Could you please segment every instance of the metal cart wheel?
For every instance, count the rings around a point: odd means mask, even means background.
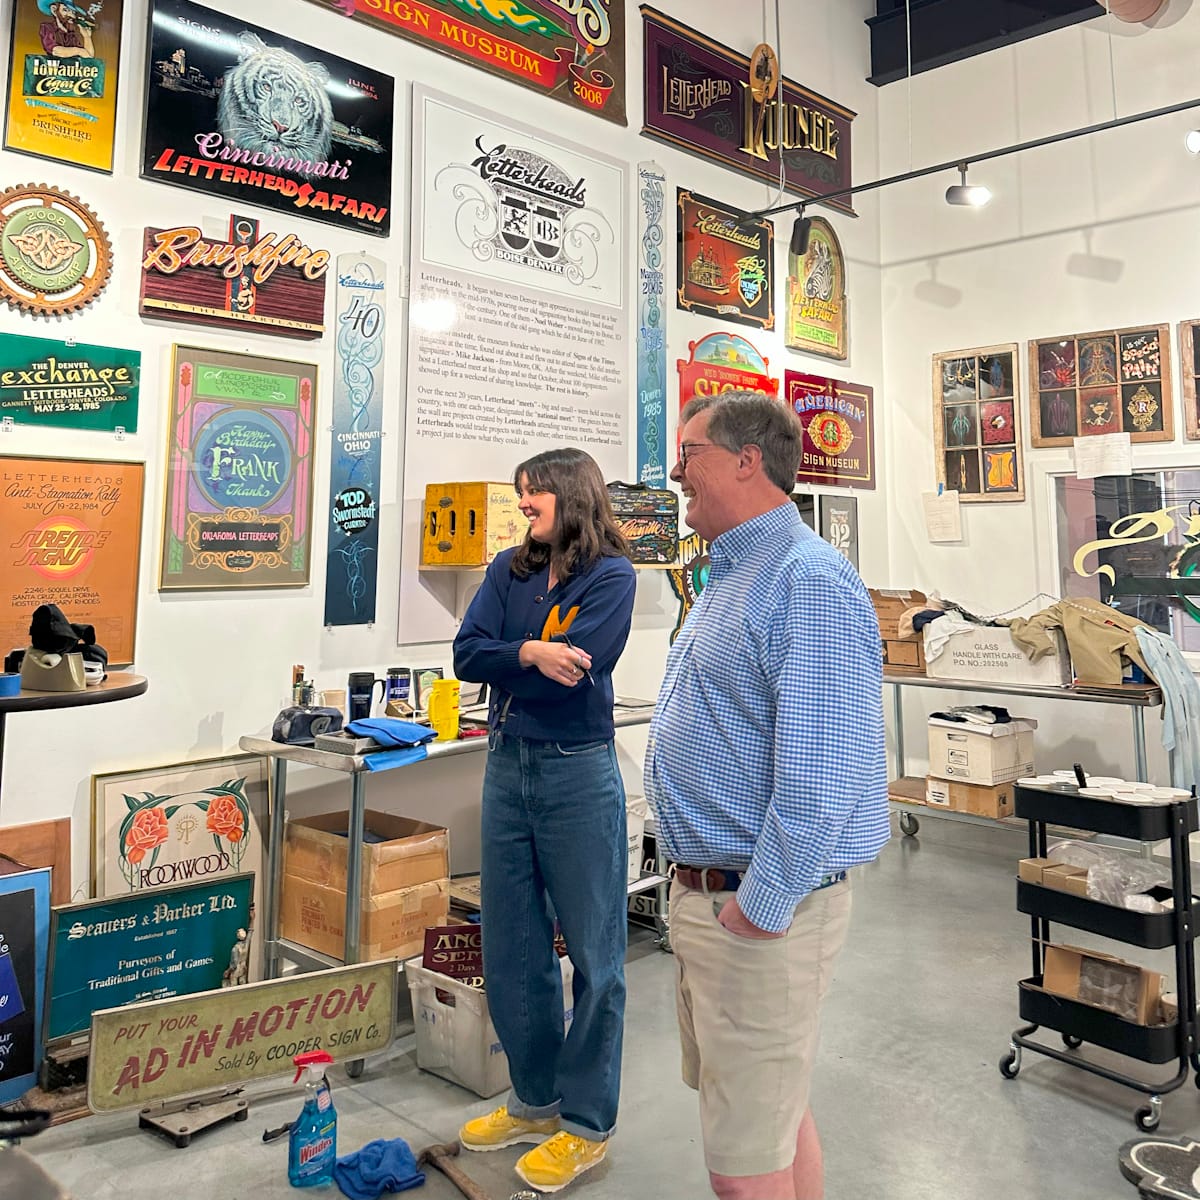
[[[366,1062],[362,1059],[348,1061],[345,1065],[346,1072],[349,1078],[356,1079],[362,1075],[364,1068]]]
[[[1075,1035],[1063,1033],[1062,1038],[1064,1045],[1071,1049],[1078,1049],[1083,1043],[1083,1039]]]
[[[917,817],[911,813],[906,811],[899,812],[899,826],[900,830],[904,836],[915,836],[919,831],[920,823]]]
[[[1008,1079],[1016,1078],[1019,1072],[1021,1064],[1021,1048],[1014,1045],[1010,1049],[1009,1053],[1002,1058],[999,1063],[999,1069],[1002,1076]]]
[[[1160,1096],[1155,1095],[1150,1097],[1149,1104],[1141,1107],[1136,1111],[1134,1116],[1135,1122],[1140,1129],[1147,1132],[1152,1132],[1158,1128],[1160,1120],[1162,1100]]]

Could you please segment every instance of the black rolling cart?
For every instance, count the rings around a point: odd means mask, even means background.
[[[1029,857],[1046,857],[1048,823],[1138,841],[1170,841],[1173,912],[1145,914],[1017,880],[1017,908],[1031,917],[1032,976],[1019,984],[1019,1014],[1028,1024],[1013,1032],[1008,1053],[998,1065],[1003,1076],[1014,1079],[1020,1069],[1022,1050],[1034,1051],[1142,1093],[1150,1100],[1135,1112],[1136,1125],[1149,1132],[1158,1126],[1163,1095],[1183,1085],[1192,1066],[1196,1071],[1196,1086],[1200,1088],[1200,1060],[1197,1056],[1194,942],[1199,907],[1192,895],[1188,836],[1198,828],[1196,797],[1161,806],[1139,806],[1080,795],[1074,784],[1015,788],[1015,816],[1029,821]],[[1052,921],[1128,944],[1156,950],[1174,946],[1178,1020],[1173,1025],[1141,1026],[1102,1009],[1040,991],[1043,977],[1043,946],[1049,942]],[[1076,1055],[1030,1039],[1041,1026],[1060,1032],[1065,1046],[1071,1051],[1088,1042],[1149,1064],[1179,1063],[1175,1076],[1161,1083],[1148,1082],[1088,1061]]]

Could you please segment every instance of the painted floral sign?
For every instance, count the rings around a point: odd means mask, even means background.
[[[160,767],[94,776],[92,806],[92,877],[94,896],[102,898],[254,871],[256,904],[261,901],[263,854],[262,832],[267,816],[267,773],[265,759],[251,755],[239,755]]]
[[[192,793],[160,795],[147,791],[138,796],[123,795],[128,812],[120,827],[119,862],[122,874],[132,891],[155,884],[155,873],[162,848],[171,838],[170,820],[185,809],[191,809],[181,818],[180,827],[199,836],[201,830],[210,834],[220,861],[234,871],[239,871],[246,846],[246,834],[251,820],[249,803],[245,795],[246,779],[238,778]]]

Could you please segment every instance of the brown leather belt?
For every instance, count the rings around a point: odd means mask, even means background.
[[[695,890],[705,890],[709,892],[736,891],[744,876],[744,872],[716,867],[702,868],[680,865],[676,865],[674,873],[675,877],[687,888]],[[844,881],[848,875],[844,870],[824,875],[813,890],[818,890]]]

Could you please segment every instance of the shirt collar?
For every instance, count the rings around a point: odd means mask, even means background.
[[[758,516],[741,523],[720,535],[710,544],[709,551],[710,559],[714,566],[726,563],[733,563],[746,556],[762,543],[793,532],[801,519],[795,504],[790,500]]]

